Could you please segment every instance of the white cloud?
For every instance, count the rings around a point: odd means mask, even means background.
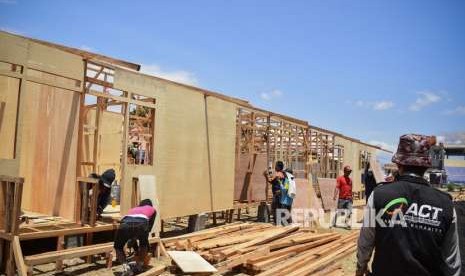
[[[448,110],[444,112],[445,114],[450,115],[465,115],[465,106],[457,106],[456,108],[452,110]]]
[[[354,102],[354,104],[356,107],[367,108],[374,109],[372,110],[378,111],[382,111],[387,110],[393,108],[395,104],[394,103],[393,101],[387,100],[373,101],[375,102],[369,101],[358,100]]]
[[[443,137],[444,140],[442,141],[446,144],[461,144],[465,143],[465,131],[459,131],[455,132],[450,132],[444,133],[440,136],[438,137]]]
[[[434,103],[438,102],[443,98],[436,93],[428,91],[417,92],[418,96],[419,95],[414,103],[410,105],[409,109],[412,111],[419,111],[428,106]]]
[[[369,144],[381,147],[383,149],[385,149],[394,152],[397,150],[397,146],[396,145],[381,141],[373,140],[367,142],[369,143]]]
[[[13,28],[2,26],[0,26],[0,30],[3,31],[14,34],[19,35],[24,35],[24,33]]]
[[[141,72],[152,75],[162,78],[181,83],[192,85],[197,85],[198,81],[194,74],[190,72],[182,70],[168,71],[167,71],[163,69],[158,65],[154,64],[142,64],[141,67]]]
[[[90,52],[97,52],[97,50],[92,47],[85,45],[81,45],[79,48],[82,50]]]
[[[373,105],[373,109],[376,110],[387,110],[393,107],[394,105],[395,104],[391,101],[388,101],[384,100],[384,101],[375,102]]]
[[[283,94],[281,90],[275,89],[268,92],[261,92],[259,95],[262,100],[266,101],[270,101],[277,98],[281,97]]]

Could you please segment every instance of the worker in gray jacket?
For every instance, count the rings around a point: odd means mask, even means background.
[[[397,181],[379,186],[375,189],[369,198],[365,211],[364,224],[361,230],[357,250],[357,268],[356,275],[364,275],[368,273],[368,266],[373,250],[375,250],[372,266],[372,275],[403,275],[407,276],[422,275],[459,275],[461,267],[457,228],[457,218],[450,195],[440,191],[430,186],[423,176],[427,168],[431,167],[431,159],[428,153],[430,146],[435,143],[435,138],[421,135],[410,134],[401,136],[397,152],[391,160],[398,165],[400,175]]]

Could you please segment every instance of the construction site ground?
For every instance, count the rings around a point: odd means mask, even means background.
[[[56,272],[54,263],[42,265],[34,266],[33,275],[85,275],[83,276],[92,275],[115,275],[120,276],[122,273],[122,266],[115,261],[111,270],[106,268],[106,262],[103,258],[99,260],[89,263],[82,259],[77,258],[63,261],[63,266],[64,270],[61,272]],[[164,225],[164,236],[170,237],[185,234],[188,222],[186,218],[167,220]],[[339,261],[343,269],[345,275],[352,275],[355,273],[356,253],[352,253]],[[357,229],[348,230],[343,228],[334,228],[330,229],[317,227],[317,232],[322,233],[331,232],[335,232],[343,234],[347,234],[359,230]],[[241,221],[248,222],[246,221],[254,222],[257,218],[256,208],[251,208],[248,213],[241,214]],[[160,259],[152,258],[150,263],[150,267],[154,267],[162,264],[168,266],[172,265],[170,259],[166,257],[161,257]],[[357,217],[357,221],[361,220],[362,216],[362,211],[363,206],[361,200],[354,208]],[[235,271],[221,275],[249,275],[239,271]],[[211,218],[206,223],[206,228],[215,227]],[[216,226],[224,225],[225,221],[219,217]],[[160,275],[177,275],[172,273],[168,270]],[[325,221],[329,221],[330,212],[325,213]]]

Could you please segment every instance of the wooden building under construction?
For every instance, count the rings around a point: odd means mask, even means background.
[[[263,174],[275,161],[280,160],[293,169],[299,181],[309,188],[304,196],[310,198],[312,177],[336,178],[345,164],[353,166],[354,191],[362,191],[361,172],[366,161],[375,156],[379,148],[325,129],[317,128],[304,121],[256,108],[246,101],[138,72],[140,65],[43,41],[0,32],[0,175],[19,176],[25,179],[21,206],[25,210],[76,220],[76,206],[78,199],[77,177],[86,177],[92,172],[100,173],[109,168],[115,168],[121,189],[121,212],[131,207],[135,179],[142,175],[154,175],[161,219],[231,209],[235,202],[264,202],[270,194]]]

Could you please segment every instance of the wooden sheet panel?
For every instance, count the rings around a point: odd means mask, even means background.
[[[258,154],[255,160],[254,168],[253,172],[251,176],[251,193],[250,198],[251,196],[252,201],[257,201],[266,200],[266,180],[263,174],[267,169],[267,159],[266,154]]]
[[[13,35],[8,34],[4,32],[0,31],[0,60],[5,61],[12,63],[19,64],[25,64],[27,59],[28,43],[26,39],[19,38]]]
[[[156,112],[155,150],[154,154],[156,175],[160,190],[160,206],[163,217],[173,217],[194,214],[211,210],[212,206],[211,201],[208,165],[207,134],[204,96],[198,93],[191,93],[174,86],[168,92],[161,95],[157,98],[159,108]]]
[[[300,209],[308,209],[312,208],[311,201],[312,203],[312,193],[311,186],[309,183],[307,179],[299,178],[295,178],[296,184],[296,189],[297,193],[296,196],[293,201],[293,206],[291,207],[295,210]],[[303,213],[300,211],[296,213],[293,213],[293,222],[296,223],[305,223]]]
[[[207,97],[208,120],[209,143],[211,168],[212,186],[213,210],[220,210],[232,208],[233,203],[235,162],[235,131],[236,109],[235,104],[211,97]]]
[[[247,190],[244,186],[245,181],[249,164],[249,159],[248,155],[244,154],[240,154],[235,165],[235,173],[234,194],[234,200],[246,200],[247,198]]]
[[[119,182],[121,174],[121,155],[123,135],[123,118],[122,114],[107,111],[103,111],[101,114],[100,139],[99,137],[100,145],[98,155],[97,173],[101,174],[106,170],[111,168],[115,169],[116,174],[116,178]],[[85,119],[85,125],[88,127],[85,132],[83,137],[81,151],[83,161],[90,162],[94,161],[93,153],[94,147],[94,136],[93,127],[95,127],[95,116],[96,112],[95,108],[86,108]],[[88,176],[91,172],[91,166],[81,166],[80,176]]]
[[[218,270],[210,264],[197,253],[193,251],[167,251],[168,254],[177,266],[181,269],[183,273],[187,273],[192,274],[198,273],[202,274],[203,273],[209,274],[213,273]]]
[[[331,210],[336,209],[337,205],[337,201],[333,200],[334,196],[334,190],[336,186],[336,179],[322,178],[318,178],[321,194],[323,201],[323,206],[325,210]]]
[[[156,181],[155,175],[139,175],[138,180],[139,180],[140,200],[149,199],[152,201],[153,206],[158,213],[155,219],[155,223],[150,231],[150,235],[155,234],[158,238],[161,228],[160,212],[158,196]]]
[[[376,158],[371,158],[370,164],[371,162],[371,168],[373,172],[374,176],[375,179],[377,183],[384,182],[385,180],[384,174],[380,164],[379,163]]]
[[[1,143],[0,150],[0,159],[14,159],[15,152],[16,128],[17,114],[19,90],[20,80],[18,79],[4,76],[0,76],[0,139]]]
[[[82,57],[37,43],[30,41],[29,45],[28,66],[35,69],[78,80],[83,80],[84,72],[84,65]]]
[[[57,215],[72,219],[74,215],[74,203],[76,170],[77,136],[79,104],[79,93],[69,91],[29,82],[26,82],[26,92],[21,96],[24,113],[21,122],[22,133],[20,142],[21,146],[20,173],[25,179],[22,207],[28,210],[51,215]]]
[[[251,160],[249,154],[239,154],[239,161],[236,165],[235,176],[234,199],[237,200],[245,201],[250,198],[251,201],[258,201],[266,199],[266,180],[263,173],[267,168],[267,159],[266,154],[261,154],[257,155]],[[249,167],[252,172],[249,172]],[[250,182],[247,181],[250,177]]]

